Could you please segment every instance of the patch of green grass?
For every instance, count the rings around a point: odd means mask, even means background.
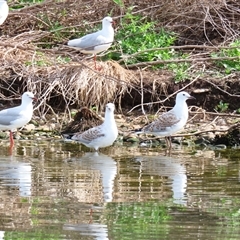
[[[170,48],[168,49],[157,49],[173,46],[178,36],[173,32],[168,31],[163,28],[157,28],[157,23],[139,15],[132,14],[130,9],[126,15],[122,18],[121,23],[122,27],[116,32],[115,38],[119,44],[115,45],[115,51],[107,57],[115,60],[119,60],[123,58],[126,65],[131,64],[142,62],[149,62],[161,60],[168,60],[182,58],[187,58],[187,55],[182,54]],[[176,82],[182,81],[188,78],[188,74],[187,71],[189,67],[189,63],[183,62],[179,63],[160,64],[152,66],[154,69],[159,68],[165,68],[174,72]]]
[[[146,202],[146,203],[124,204],[119,204],[117,205],[118,211],[117,223],[120,224],[130,224],[130,223],[134,225],[139,224],[147,224],[145,225],[152,224],[158,224],[165,221],[170,219],[171,218],[169,214],[168,206],[163,205],[165,204],[158,203]]]
[[[179,63],[171,63],[167,65],[167,68],[172,71],[175,75],[175,81],[176,83],[179,82],[183,81],[188,78],[189,78],[188,70],[190,65],[190,64],[186,62],[183,62]]]
[[[67,63],[69,63],[71,61],[70,57],[66,57],[58,56],[56,59],[58,63],[62,64]]]
[[[32,61],[26,61],[25,64],[27,66],[33,66],[44,67],[49,66],[51,65],[51,61],[50,63],[49,61],[44,55],[42,52],[36,52],[36,59],[35,59]]]
[[[162,239],[167,239],[168,231],[167,221],[171,219],[170,212],[168,204],[161,203],[145,202],[140,203],[112,203],[107,206],[107,208],[110,214],[106,215],[106,219],[109,230],[109,235],[121,236],[120,240],[131,239],[153,239],[150,237],[150,233],[156,236],[162,236],[161,240]]]
[[[144,62],[157,60],[161,59],[162,60],[172,59],[170,58],[175,54],[170,50],[162,50],[144,51],[150,49],[163,47],[167,47],[172,46],[176,39],[175,33],[165,31],[163,28],[159,29],[155,29],[156,22],[149,22],[148,19],[144,18],[140,15],[134,15],[129,12],[124,17],[122,20],[122,28],[117,31],[115,38],[119,41],[121,49],[124,55],[130,55],[138,52],[140,53],[136,55],[127,59],[126,63],[130,64],[138,62]]]
[[[20,9],[26,6],[33,5],[39,3],[44,2],[44,0],[20,0],[18,1],[14,1],[14,5],[11,4],[11,9]]]
[[[240,44],[240,40],[236,40],[229,45],[229,47],[233,47],[235,48],[223,49],[220,52],[212,54],[212,57],[239,57],[238,59],[231,59],[219,60],[216,62],[218,67],[219,66],[222,67],[225,71],[226,74],[229,74],[233,72],[234,71],[240,71]]]
[[[15,230],[13,231],[6,231],[4,235],[4,239],[9,240],[9,239],[14,240],[12,239],[23,240],[43,240],[41,239],[49,240],[57,240],[62,239],[61,234],[58,232],[56,230],[51,232],[47,228],[45,229],[37,229],[26,231]]]
[[[123,0],[111,0],[120,7],[123,7],[124,5],[124,4]]]
[[[224,112],[228,110],[229,106],[229,103],[225,103],[221,101],[223,100],[221,100],[218,105],[217,105],[215,109],[220,112]]]

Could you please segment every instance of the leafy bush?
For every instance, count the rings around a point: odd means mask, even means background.
[[[240,40],[236,40],[229,45],[229,47],[234,47],[232,48],[227,49],[223,49],[219,52],[221,53],[216,53],[212,54],[212,57],[239,57],[238,59],[229,59],[221,60],[217,61],[217,65],[224,68],[225,69],[225,73],[229,74],[233,71],[240,71],[240,44]]]
[[[173,46],[177,38],[176,34],[172,32],[167,31],[163,28],[157,29],[156,26],[156,22],[150,21],[140,15],[134,15],[129,11],[122,19],[121,23],[122,27],[117,31],[115,38],[119,43],[116,47],[115,51],[107,56],[112,59],[119,60],[123,57],[125,64],[132,64],[140,62],[146,62],[162,60],[168,60],[180,58],[188,56],[177,52],[173,49],[156,49],[160,48],[168,47]],[[190,64],[186,63],[178,63],[162,64],[154,65],[154,68],[165,68],[170,70],[174,72],[175,76],[175,81],[178,82],[184,80],[188,77],[187,70]]]
[[[218,105],[216,106],[216,110],[220,112],[224,112],[228,110],[229,106],[229,103],[225,103],[221,101],[220,101]]]
[[[129,12],[125,16],[122,20],[122,28],[117,31],[115,38],[119,41],[121,50],[124,55],[130,55],[139,52],[136,56],[127,60],[127,63],[130,64],[140,62],[152,61],[161,59],[162,60],[170,59],[174,53],[169,50],[158,50],[148,51],[144,52],[144,50],[148,50],[150,49],[164,47],[168,47],[172,45],[176,39],[175,33],[168,32],[163,29],[155,30],[155,22],[149,22],[146,18],[142,18],[142,16],[138,15],[134,15]]]

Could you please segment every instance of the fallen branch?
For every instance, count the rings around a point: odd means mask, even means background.
[[[165,50],[180,49],[178,50],[187,49],[193,49],[191,50],[198,49],[202,49],[216,50],[218,51],[224,49],[237,49],[240,47],[232,46],[216,46],[198,45],[184,45],[180,46],[172,46],[168,47],[152,48],[141,51],[139,51],[130,55],[124,55],[122,59],[117,62],[120,63],[124,61],[135,57],[142,54],[143,53],[151,52],[154,51]]]
[[[200,76],[199,74],[197,77],[196,75],[196,78],[186,85],[177,91],[172,94],[171,94],[163,100],[152,102],[139,104],[135,106],[126,113],[129,113],[131,112],[135,109],[141,106],[142,107],[144,105],[149,105],[163,103],[167,101],[167,100],[178,93],[178,92],[182,91],[192,84],[197,81]]]
[[[233,129],[240,126],[240,123],[237,123],[233,125],[226,129],[218,129],[204,130],[202,131],[198,130],[195,132],[191,133],[179,134],[173,135],[170,137],[187,137],[196,136],[207,133],[211,132],[215,133],[216,132],[228,132]],[[160,137],[158,136],[153,138],[148,138],[148,140],[154,140],[159,139],[164,137]]]
[[[219,90],[224,93],[228,95],[229,96],[234,97],[238,97],[239,99],[240,95],[238,95],[232,94],[224,90],[212,82],[208,80],[204,79],[202,80],[206,82],[207,82],[212,85]]]
[[[211,61],[228,60],[238,60],[240,59],[239,55],[238,57],[218,57],[210,58],[212,57],[205,58],[187,59],[178,59],[164,60],[152,61],[146,62],[142,62],[134,64],[126,65],[129,69],[134,68],[141,67],[152,66],[160,64],[174,63],[189,62],[198,62]]]
[[[193,133],[183,134],[174,135],[171,137],[182,137],[195,136],[200,135],[205,133],[214,132],[212,133],[219,132],[228,132],[233,129],[240,126],[240,125],[239,121],[238,123],[231,125],[229,128],[225,129],[217,129],[205,130],[201,131],[199,130]]]

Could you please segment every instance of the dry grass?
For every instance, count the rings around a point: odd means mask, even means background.
[[[228,1],[224,0],[215,0],[211,1],[205,0],[183,0],[179,1],[169,1],[164,6],[164,8],[159,8],[157,14],[163,19],[167,19],[163,23],[174,31],[178,32],[181,37],[180,44],[182,45],[195,43],[200,44],[206,43],[212,45],[221,45],[226,42],[231,41],[239,37],[240,33],[240,2],[233,0]]]
[[[50,0],[31,6],[26,6],[20,10],[12,11],[7,20],[1,27],[2,36],[0,40],[0,53],[2,60],[0,64],[1,99],[11,100],[16,93],[20,96],[24,91],[28,90],[38,93],[39,99],[35,113],[42,117],[49,112],[56,114],[63,111],[70,117],[71,107],[95,106],[100,110],[104,109],[107,102],[116,102],[119,110],[123,104],[122,98],[127,94],[130,99],[133,89],[140,94],[140,75],[143,76],[144,86],[151,86],[143,91],[155,95],[161,93],[167,94],[168,86],[161,82],[162,78],[155,73],[152,77],[148,72],[128,71],[114,61],[98,62],[102,67],[102,71],[94,71],[92,60],[83,58],[63,47],[67,40],[92,27],[96,27],[103,17],[109,14],[119,19],[125,14],[129,6],[135,6],[133,13],[140,13],[151,20],[157,21],[159,28],[163,26],[180,34],[178,44],[208,43],[212,45],[223,45],[228,41],[240,36],[240,2],[236,0],[229,1],[219,0],[210,1],[204,0],[185,0],[177,1],[173,0],[160,2],[159,4],[154,1],[141,1],[125,0],[123,9],[116,5],[111,0],[95,1],[83,1],[79,0],[57,1]],[[68,63],[61,60],[68,56],[72,61]],[[46,49],[46,44],[53,45],[52,49]],[[118,21],[117,28],[121,27],[121,21]],[[9,4],[16,5],[16,1]]]
[[[2,28],[4,35],[14,36],[30,30],[38,30],[45,31],[49,35],[43,39],[53,43],[63,43],[70,38],[74,36],[78,36],[78,32],[83,32],[90,29],[100,23],[102,18],[110,14],[116,19],[120,19],[128,10],[128,8],[134,6],[132,13],[141,14],[146,17],[157,22],[159,27],[167,28],[179,34],[179,44],[183,45],[188,44],[202,44],[206,43],[216,45],[239,37],[240,33],[240,2],[237,0],[181,0],[157,1],[149,1],[125,0],[122,9],[111,0],[95,1],[94,0],[88,1],[75,0],[61,1],[49,0],[42,3],[31,6],[26,6],[19,10],[11,12],[10,16]],[[56,31],[60,33],[64,36],[61,40],[56,37]],[[117,21],[117,26],[121,28],[121,21]],[[61,28],[56,29],[56,22]],[[12,6],[16,5],[16,2],[11,3]]]
[[[8,38],[1,37],[0,54],[3,60],[0,66],[1,78],[0,82],[2,86],[1,89],[2,98],[6,99],[10,96],[16,93],[20,94],[27,90],[38,93],[39,99],[36,109],[41,117],[50,110],[54,113],[58,109],[65,110],[70,113],[71,104],[76,107],[87,106],[94,106],[100,110],[104,110],[106,102],[117,102],[121,107],[121,97],[128,91],[129,91],[136,80],[132,72],[124,69],[114,61],[98,62],[101,67],[101,71],[95,71],[93,60],[87,60],[81,59],[77,62],[61,63],[63,57],[59,58],[59,54],[53,51],[43,50],[38,48],[29,42],[36,40],[34,37],[38,38],[41,32],[33,32],[26,34],[20,34],[18,37]],[[66,51],[65,55],[69,54]]]

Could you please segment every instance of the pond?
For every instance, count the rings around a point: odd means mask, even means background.
[[[115,145],[109,148],[103,149],[98,154],[79,144],[54,140],[49,141],[16,141],[13,151],[13,155],[9,156],[8,142],[1,141],[0,152],[0,239],[100,239],[105,240],[110,239],[203,239],[239,239],[240,233],[240,182],[239,149],[215,151],[208,149],[199,149],[181,146],[173,149],[171,156],[165,154],[164,150],[159,148],[142,148],[132,145],[127,146]]]

